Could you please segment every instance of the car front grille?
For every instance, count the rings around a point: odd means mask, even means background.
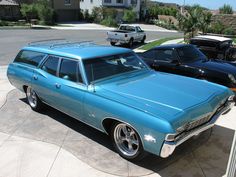
[[[204,117],[199,119],[192,122],[188,122],[190,123],[186,124],[185,131],[188,131],[197,127],[208,122],[208,120],[209,122],[212,116],[211,114],[206,115],[208,116],[204,116]]]

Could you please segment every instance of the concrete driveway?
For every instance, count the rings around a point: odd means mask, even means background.
[[[235,108],[228,114],[221,117],[214,128],[194,137],[182,145],[178,147],[175,153],[170,157],[166,159],[162,159],[154,155],[150,155],[138,163],[132,163],[121,158],[114,150],[108,136],[66,115],[52,108],[48,107],[39,113],[32,111],[26,101],[24,94],[12,88],[5,78],[6,67],[0,67],[0,80],[1,86],[5,85],[5,89],[0,90],[0,100],[2,100],[0,108],[0,176],[3,177],[65,177],[88,176],[141,176],[186,177],[219,177],[225,174],[234,132],[236,125],[234,116],[236,112]],[[6,95],[9,90],[10,92]]]

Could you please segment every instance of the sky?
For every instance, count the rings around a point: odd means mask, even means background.
[[[234,11],[236,11],[236,0],[185,0],[185,4],[187,5],[191,5],[198,4],[209,9],[215,10],[220,8],[218,7],[222,7],[224,4],[228,4],[232,6]],[[184,0],[153,0],[155,1],[171,3],[176,3],[180,5],[183,5],[184,4]]]

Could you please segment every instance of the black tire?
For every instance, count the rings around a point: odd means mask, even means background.
[[[141,41],[141,43],[145,43],[146,37],[145,35]]]
[[[115,46],[116,43],[115,42],[111,42],[109,43],[113,46]]]
[[[144,152],[142,143],[140,138],[137,132],[129,125],[125,123],[117,122],[113,124],[110,134],[111,139],[114,147],[121,157],[122,157],[130,161],[139,161],[143,159],[145,157],[146,153]],[[130,135],[127,137],[124,132],[120,132],[121,129],[123,131],[124,126],[125,128],[126,126],[127,131]],[[128,139],[126,140],[121,140],[123,141],[122,143],[120,139],[119,141],[119,137],[123,139]],[[131,134],[132,132],[132,136]]]
[[[43,104],[39,98],[36,93],[31,87],[27,87],[25,90],[27,100],[32,110],[37,111],[37,112],[41,110],[42,110],[43,106]]]
[[[128,44],[128,46],[130,49],[133,45],[133,38],[131,38]]]

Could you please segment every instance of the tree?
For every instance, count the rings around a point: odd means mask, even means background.
[[[205,10],[201,7],[198,5],[192,6],[194,7],[189,8],[188,13],[184,14],[180,14],[180,12],[177,16],[177,18],[179,22],[179,28],[184,31],[185,35],[187,33],[190,33],[190,37],[193,37],[195,33],[199,30],[200,30],[204,33],[206,32],[211,22],[211,13]]]
[[[130,10],[125,10],[124,13],[123,20],[129,22],[130,23],[135,21],[136,19],[136,13],[134,11]]]
[[[233,11],[232,6],[228,5],[229,4],[224,4],[224,6],[220,8],[219,9],[220,14],[233,14]]]
[[[23,17],[25,17],[28,22],[30,22],[30,19],[35,18],[37,18],[38,12],[37,13],[37,9],[35,5],[36,4],[21,4],[21,8],[20,11]]]
[[[49,25],[53,24],[53,18],[54,12],[52,8],[51,8],[48,0],[38,0],[37,5],[36,3],[39,19],[43,22],[41,23]]]
[[[211,23],[211,21],[212,13],[211,13],[207,11],[202,11],[202,13],[198,20],[198,27],[201,32],[202,30],[202,32],[204,35],[207,31]]]

